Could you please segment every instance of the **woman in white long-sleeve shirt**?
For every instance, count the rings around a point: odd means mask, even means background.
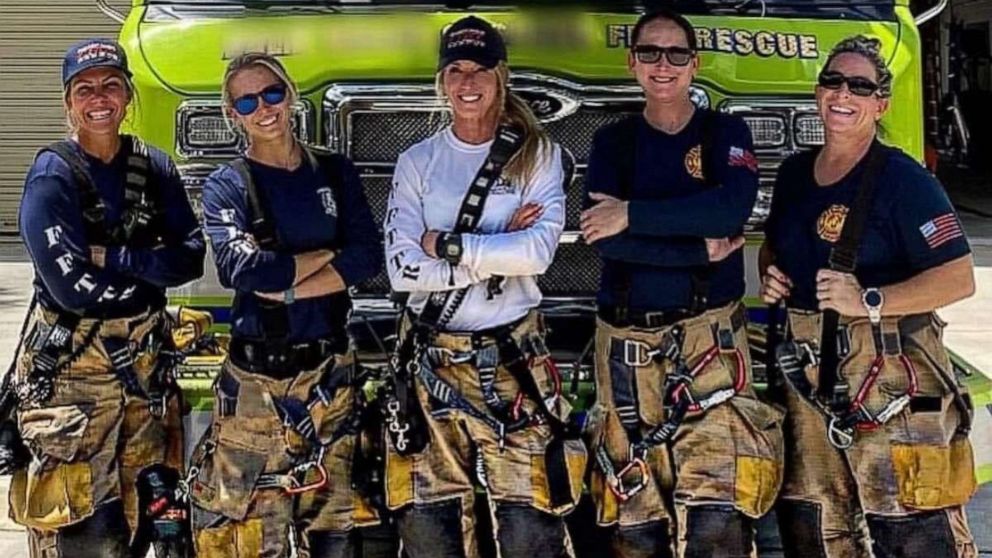
[[[485,21],[469,16],[451,25],[442,36],[437,85],[452,110],[452,125],[404,152],[398,160],[385,225],[387,267],[393,290],[408,293],[408,315],[401,328],[401,340],[432,297],[445,305],[440,320],[430,324],[430,335],[418,337],[416,393],[430,440],[418,453],[403,452],[394,441],[387,456],[387,502],[398,513],[401,538],[410,557],[476,557],[473,510],[475,483],[486,488],[496,540],[502,558],[571,556],[562,516],[573,508],[580,492],[586,454],[579,440],[572,439],[564,425],[569,409],[560,395],[560,378],[543,342],[544,328],[537,309],[542,297],[535,278],[550,266],[564,225],[566,165],[562,149],[547,138],[525,102],[509,91],[505,46],[497,31]],[[454,233],[463,202],[503,125],[522,132],[523,142],[491,186],[473,230]]]

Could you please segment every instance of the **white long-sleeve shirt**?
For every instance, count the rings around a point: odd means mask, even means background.
[[[550,153],[544,153],[529,185],[513,184],[502,178],[494,184],[486,201],[479,225],[475,232],[462,235],[463,253],[460,265],[453,266],[446,261],[428,256],[421,247],[421,238],[426,231],[452,231],[464,196],[487,156],[492,142],[474,145],[460,141],[448,127],[400,154],[397,163],[384,226],[387,269],[392,287],[396,291],[410,293],[408,304],[416,313],[421,311],[429,294],[471,286],[462,304],[446,326],[449,331],[476,331],[516,321],[541,302],[541,295],[535,276],[542,274],[552,262],[565,221],[564,174],[561,149],[555,143]],[[514,212],[528,202],[543,206],[543,214],[532,226],[519,231],[505,232]],[[503,276],[502,293],[489,298],[487,282],[494,275]]]

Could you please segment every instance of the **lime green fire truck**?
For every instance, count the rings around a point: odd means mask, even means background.
[[[129,52],[139,101],[131,126],[137,134],[174,155],[195,208],[204,179],[219,164],[237,155],[243,146],[222,117],[219,86],[228,60],[247,50],[278,55],[300,87],[301,97],[295,108],[296,132],[304,140],[348,155],[359,168],[373,212],[381,219],[391,184],[390,176],[399,153],[444,125],[446,107],[436,98],[433,87],[438,36],[443,26],[471,11],[497,24],[508,36],[513,89],[526,98],[552,137],[570,151],[577,163],[576,177],[568,193],[568,224],[554,263],[540,281],[552,333],[548,341],[567,371],[588,379],[588,344],[593,328],[593,297],[599,276],[598,257],[577,235],[584,171],[594,130],[640,110],[643,98],[625,64],[631,29],[645,3],[628,0],[587,1],[575,8],[563,1],[508,6],[506,1],[432,3],[424,0],[271,0],[265,1],[135,0],[119,37]],[[754,265],[778,164],[789,155],[823,143],[822,124],[815,111],[813,91],[817,74],[830,48],[844,37],[862,33],[880,38],[895,79],[892,107],[883,121],[883,139],[922,160],[924,139],[920,36],[917,25],[939,12],[946,0],[915,16],[907,0],[695,0],[675,3],[696,25],[702,65],[691,95],[696,104],[741,115],[751,128],[760,163],[762,187],[748,227],[748,282],[752,296],[759,284]],[[396,310],[385,274],[353,290],[356,302],[352,330],[366,359],[382,359],[381,347],[389,345]],[[211,310],[220,331],[229,315],[231,292],[221,288],[210,264],[205,278],[171,293],[173,302]],[[210,408],[210,369],[217,361],[192,359],[183,382],[200,411]],[[990,383],[979,373],[967,376],[979,407],[992,402]],[[992,480],[992,455],[980,455],[982,480]],[[750,298],[754,323],[762,322],[762,309]],[[755,331],[755,353],[763,353],[760,331]]]

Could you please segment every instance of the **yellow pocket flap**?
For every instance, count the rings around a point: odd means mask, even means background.
[[[911,509],[927,510],[938,509],[966,504],[978,487],[974,471],[974,461],[971,443],[965,438],[961,437],[953,440],[948,447],[920,444],[893,444],[890,449],[898,486],[899,503]]]

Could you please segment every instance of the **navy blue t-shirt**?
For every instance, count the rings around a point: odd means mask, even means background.
[[[231,166],[223,166],[210,175],[204,186],[203,199],[205,229],[210,238],[221,284],[238,292],[232,312],[232,334],[249,339],[264,339],[259,300],[252,292],[282,292],[292,287],[295,276],[294,255],[327,248],[336,252],[332,265],[349,287],[372,277],[380,271],[383,259],[380,237],[355,168],[346,158],[336,155],[328,159],[338,177],[329,185],[327,171],[312,166],[306,157],[298,168],[291,171],[248,160],[253,180],[268,205],[280,247],[278,251],[261,249],[253,240],[246,186]],[[344,325],[333,311],[332,298],[343,294],[297,300],[288,305],[289,324],[288,341],[304,341],[317,339],[340,333]]]
[[[884,158],[859,249],[855,274],[863,287],[880,287],[904,281],[919,273],[970,253],[970,249],[956,214],[941,185],[925,168],[898,149],[878,145]],[[817,309],[816,273],[827,268],[831,249],[838,238],[863,177],[868,157],[863,158],[843,179],[833,185],[817,186],[813,173],[816,151],[794,155],[782,163],[776,182],[771,212],[766,225],[767,241],[775,258],[775,263],[794,283],[788,306],[811,311]]]
[[[52,151],[43,151],[36,159],[27,176],[19,214],[20,233],[35,266],[35,288],[41,304],[46,307],[94,317],[116,317],[129,316],[163,304],[165,288],[183,284],[202,276],[205,241],[175,166],[165,153],[149,146],[151,181],[160,192],[164,212],[163,245],[154,247],[106,246],[105,266],[101,269],[91,263],[90,245],[85,234],[78,187],[68,164]],[[73,141],[71,146],[80,154],[106,209],[106,222],[110,228],[119,222],[124,207],[126,155],[122,148],[109,164],[87,154]]]
[[[704,239],[730,237],[741,234],[753,207],[758,187],[757,161],[754,155],[750,130],[740,117],[714,112],[712,148],[707,167],[714,175],[711,186],[704,180],[702,156],[704,110],[697,110],[685,128],[675,135],[652,128],[642,116],[637,116],[633,183],[629,198],[629,228],[620,234],[594,243],[605,262],[597,300],[600,305],[613,305],[617,271],[625,267],[631,278],[629,307],[636,311],[653,311],[690,308],[694,273],[709,266],[709,307],[717,307],[741,298],[745,290],[743,250],[739,250],[720,263],[710,266]],[[621,167],[630,155],[622,153],[631,141],[622,137],[625,128],[622,123],[601,128],[595,135],[586,178],[586,208],[592,204],[587,193],[598,192],[621,198]]]

